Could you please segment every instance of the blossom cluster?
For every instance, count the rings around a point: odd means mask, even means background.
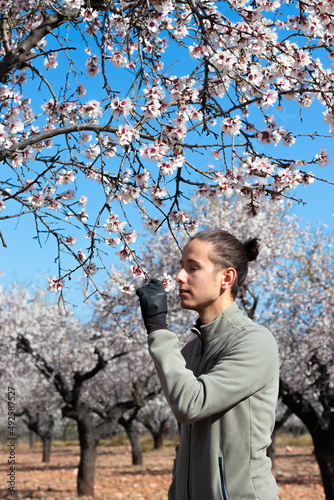
[[[266,196],[276,200],[301,184],[307,185],[314,179],[308,165],[325,167],[331,160],[323,143],[309,159],[280,152],[283,145],[293,150],[301,135],[294,129],[295,121],[285,112],[291,100],[301,114],[316,103],[322,107],[321,117],[331,137],[334,133],[333,19],[331,2],[310,0],[300,16],[292,11],[289,3],[282,9],[281,2],[261,0],[250,4],[248,0],[235,0],[222,3],[200,1],[193,5],[167,0],[147,2],[113,2],[104,13],[80,0],[63,0],[55,6],[42,0],[38,5],[34,2],[13,1],[3,28],[8,37],[1,53],[3,65],[7,67],[0,89],[0,156],[10,170],[9,181],[0,184],[0,213],[5,214],[9,206],[8,199],[14,200],[27,210],[46,218],[58,241],[83,267],[86,277],[95,274],[100,266],[93,262],[94,246],[103,241],[121,260],[132,261],[138,229],[125,230],[132,217],[132,208],[136,207],[144,219],[143,227],[155,231],[167,221],[171,228],[182,227],[189,233],[197,229],[197,221],[184,206],[195,191],[198,198],[210,199],[238,193],[244,201],[246,211],[253,214]],[[79,238],[71,228],[65,234],[59,221],[82,225],[90,246],[89,251],[75,248]],[[42,26],[57,27],[51,35],[42,36],[28,51],[24,42],[30,32]],[[101,197],[89,197],[82,187],[89,179],[100,188]],[[33,77],[43,91],[35,94],[28,89]],[[213,167],[204,157],[207,152],[218,163]],[[6,2],[0,2],[0,12],[7,15]],[[72,35],[78,45],[78,51],[72,51]],[[114,212],[120,206],[124,216],[122,220]],[[102,202],[98,209],[91,208],[97,198]],[[321,134],[308,132],[306,136],[315,139]],[[50,288],[61,288],[57,279]],[[74,35],[80,23],[80,37]],[[264,125],[260,125],[259,114],[263,117]],[[175,62],[176,48],[180,63]],[[323,47],[326,57],[319,56]]]

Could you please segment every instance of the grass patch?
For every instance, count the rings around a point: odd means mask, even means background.
[[[310,434],[309,433],[305,433],[301,435],[296,436],[291,433],[287,432],[278,435],[276,439],[277,445],[282,446],[309,446],[313,445],[312,438]]]

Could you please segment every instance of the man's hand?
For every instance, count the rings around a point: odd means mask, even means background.
[[[148,334],[156,330],[167,328],[167,321],[166,317],[167,313],[167,297],[162,283],[156,279],[151,279],[149,283],[137,289],[136,293],[139,297],[142,315]]]

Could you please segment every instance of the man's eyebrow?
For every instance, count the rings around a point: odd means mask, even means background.
[[[201,263],[197,260],[193,259],[189,258],[191,259],[186,259],[187,264],[188,263],[192,263],[199,264]],[[184,263],[184,262],[181,258],[180,263],[182,266]]]

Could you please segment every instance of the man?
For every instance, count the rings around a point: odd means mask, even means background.
[[[166,320],[167,308],[166,296],[162,284],[156,279],[137,290],[148,337],[148,345],[166,398],[179,424],[180,441],[174,465],[172,482],[168,494],[168,500],[277,500],[277,485],[271,473],[271,460],[266,456],[275,420],[275,412],[278,390],[278,355],[275,340],[268,330],[258,325],[242,314],[235,301],[238,290],[246,278],[249,261],[255,260],[259,252],[257,238],[252,239],[243,244],[226,231],[214,230],[199,233],[187,243],[182,254],[181,269],[176,278],[179,285],[180,302],[183,308],[197,311],[199,318],[192,330],[197,336],[180,351],[176,335],[168,329]]]

